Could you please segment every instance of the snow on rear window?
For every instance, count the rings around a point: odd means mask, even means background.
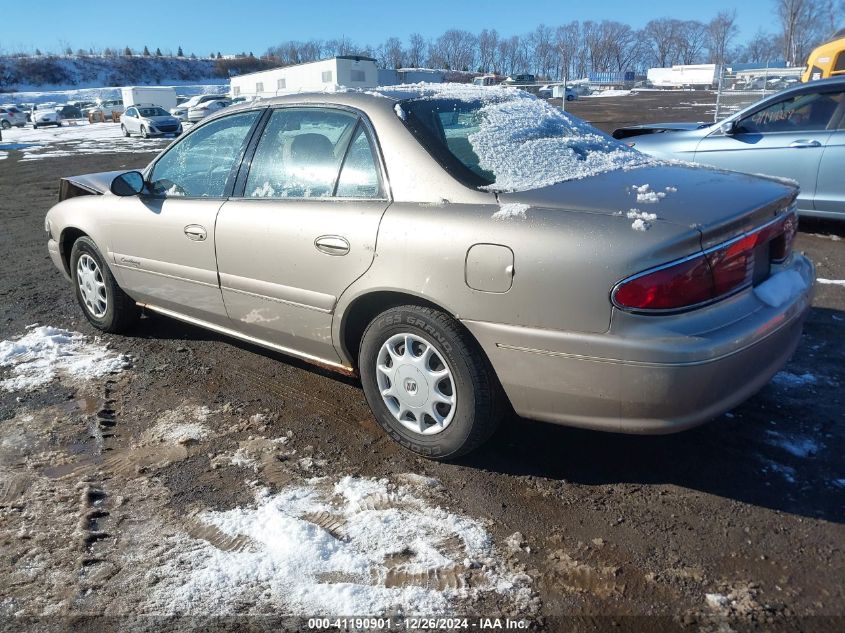
[[[406,96],[417,95],[403,103],[403,111],[414,114],[422,124],[423,132],[432,136],[482,181],[482,188],[497,191],[521,191],[543,187],[559,182],[583,178],[618,169],[638,167],[653,164],[653,160],[544,101],[518,89],[443,84],[433,85],[401,86],[392,92]]]

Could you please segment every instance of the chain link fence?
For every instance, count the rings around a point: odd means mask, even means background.
[[[764,68],[734,72],[727,68],[723,68],[718,78],[717,95],[714,121],[720,121],[767,96],[791,86],[799,82],[802,69],[798,68]]]

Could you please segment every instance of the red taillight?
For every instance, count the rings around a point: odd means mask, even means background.
[[[636,311],[667,311],[680,310],[711,302],[729,295],[751,284],[754,280],[754,261],[758,246],[769,244],[768,255],[771,262],[778,263],[783,261],[789,256],[797,227],[797,215],[793,212],[765,226],[701,253],[636,275],[617,284],[612,293],[612,302],[619,308]]]

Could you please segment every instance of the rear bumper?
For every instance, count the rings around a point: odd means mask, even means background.
[[[813,266],[805,257],[796,254],[788,266],[800,272],[808,283],[807,290],[775,309],[759,301],[751,289],[719,304],[687,314],[668,317],[639,316],[616,312],[609,333],[588,334],[543,330],[474,321],[463,321],[484,348],[516,412],[525,417],[579,427],[616,432],[653,434],[677,432],[701,424],[740,404],[764,386],[795,352],[812,298]]]

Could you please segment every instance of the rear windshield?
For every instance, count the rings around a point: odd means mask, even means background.
[[[492,87],[488,88],[463,89],[459,98],[449,98],[448,92],[402,101],[398,106],[405,124],[428,151],[448,172],[469,186],[499,191],[519,191],[537,188],[568,180],[581,178],[616,169],[647,164],[651,159],[546,102],[521,91]]]

